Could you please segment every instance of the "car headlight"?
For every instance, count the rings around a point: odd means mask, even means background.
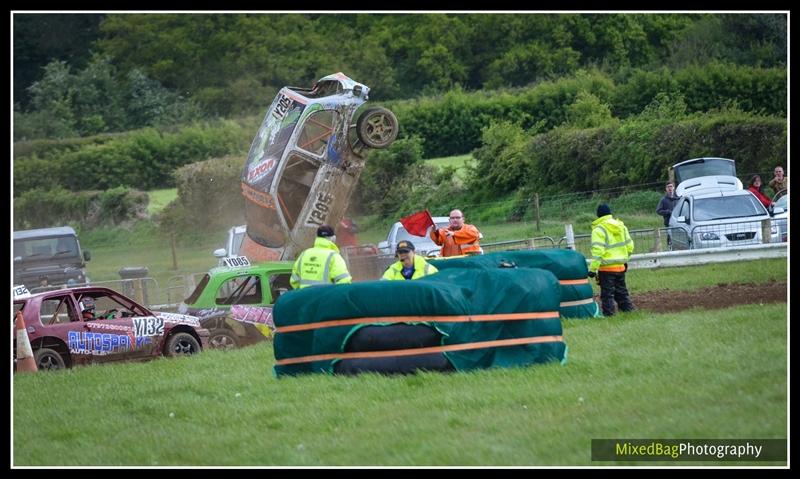
[[[700,239],[704,241],[706,241],[719,240],[719,236],[715,233],[711,232],[700,233]]]

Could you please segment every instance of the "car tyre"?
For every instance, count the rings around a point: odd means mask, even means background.
[[[191,334],[184,332],[179,332],[170,336],[167,342],[164,354],[171,357],[185,355],[189,355],[199,353],[201,349],[199,342]]]
[[[399,132],[399,123],[394,113],[387,109],[382,107],[375,107],[365,110],[359,117],[356,124],[356,132],[359,140],[368,147],[378,149],[387,147],[396,139]]]
[[[214,349],[232,349],[238,347],[239,345],[235,335],[230,330],[219,328],[221,329],[211,330],[209,338],[209,346]]]
[[[35,351],[34,357],[38,370],[54,370],[65,369],[66,367],[64,359],[57,351],[49,348],[40,348]]]

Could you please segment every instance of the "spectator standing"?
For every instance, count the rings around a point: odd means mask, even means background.
[[[675,195],[674,189],[674,185],[671,181],[666,184],[665,190],[666,194],[660,201],[657,207],[657,214],[661,215],[664,219],[664,226],[669,227],[669,220],[673,210],[679,198],[679,197]]]
[[[390,265],[386,270],[381,279],[384,280],[403,280],[416,279],[438,272],[437,268],[429,263],[421,256],[415,255],[415,247],[412,242],[404,240],[399,242],[396,248],[396,253],[398,261]]]
[[[592,222],[591,248],[592,260],[589,266],[589,277],[597,278],[601,291],[601,303],[604,316],[612,316],[615,311],[615,300],[621,311],[631,311],[635,309],[628,292],[625,280],[628,259],[635,248],[627,228],[622,221],[612,217],[610,207],[606,204],[600,204],[597,209],[597,219]]]
[[[439,229],[434,225],[430,233],[430,238],[438,245],[442,247],[441,252],[442,257],[476,254],[482,254],[483,251],[479,244],[479,240],[482,236],[478,229],[474,226],[470,224],[466,224],[463,213],[459,209],[455,209],[450,212],[448,228]]]
[[[335,242],[336,238],[333,228],[328,225],[323,225],[318,228],[314,246],[303,251],[294,263],[290,283],[293,289],[300,289],[310,286],[333,284],[344,284],[352,282],[352,278]]]
[[[762,181],[760,175],[754,175],[749,182],[749,186],[748,190],[753,193],[766,208],[769,208],[773,202],[766,196],[762,192]]]
[[[776,166],[774,172],[774,177],[769,183],[770,188],[773,190],[773,196],[775,196],[779,193],[788,189],[788,177],[784,175],[784,169],[780,166]]]

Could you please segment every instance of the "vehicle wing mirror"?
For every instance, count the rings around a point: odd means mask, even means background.
[[[89,250],[84,250],[83,252],[84,260],[86,261],[90,261],[91,259],[91,254]]]
[[[686,217],[682,216],[678,216],[677,218],[676,216],[676,222],[679,223],[688,224],[688,221]]]
[[[213,252],[213,256],[219,258],[224,258],[226,255],[226,249],[224,248],[219,248]]]
[[[378,243],[378,248],[381,249],[386,249],[390,246],[389,245],[388,241],[382,241]]]
[[[778,214],[784,213],[785,212],[784,208],[776,206],[774,208],[773,206],[772,213],[773,215]]]

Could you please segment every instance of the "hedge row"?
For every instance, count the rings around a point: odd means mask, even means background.
[[[584,72],[552,82],[544,82],[522,90],[466,93],[457,89],[439,97],[385,103],[397,115],[403,136],[418,136],[424,139],[424,158],[448,156],[467,153],[480,145],[481,130],[493,121],[506,120],[528,129],[534,126],[539,132],[548,130],[565,123],[567,109],[575,100],[579,92],[591,93],[609,106],[615,116],[622,118],[641,112],[659,92],[683,96],[687,106],[687,112],[703,112],[734,105],[743,110],[781,116],[786,116],[787,74],[784,68],[767,69],[719,64],[713,64],[672,71],[665,69],[658,71],[633,70],[621,75],[617,82],[607,75],[598,71]]]
[[[678,120],[637,118],[598,128],[586,129],[559,128],[531,137],[515,133],[494,133],[486,142],[493,146],[491,155],[479,155],[476,170],[470,181],[473,188],[496,194],[506,194],[521,188],[547,194],[605,189],[667,180],[669,166],[684,160],[706,156],[730,158],[736,160],[737,172],[742,175],[752,172],[770,171],[777,165],[787,166],[787,123],[784,118],[760,116],[741,112],[728,112],[715,114],[693,115]],[[495,156],[504,161],[492,161]]]
[[[223,121],[216,124],[196,125],[184,128],[174,133],[164,133],[151,129],[144,129],[97,144],[93,143],[82,144],[73,151],[57,150],[42,156],[18,157],[14,162],[14,182],[15,196],[35,188],[46,189],[60,187],[74,191],[104,189],[125,186],[146,190],[174,185],[173,170],[188,163],[244,150],[249,143],[244,141],[244,136],[241,126],[231,121]]]
[[[136,190],[120,187],[104,191],[86,191],[74,193],[59,187],[47,190],[35,189],[25,192],[13,202],[14,214],[14,229],[19,230],[59,226],[69,224],[82,228],[93,228],[99,226],[114,226],[145,216],[149,198],[146,193]]]

